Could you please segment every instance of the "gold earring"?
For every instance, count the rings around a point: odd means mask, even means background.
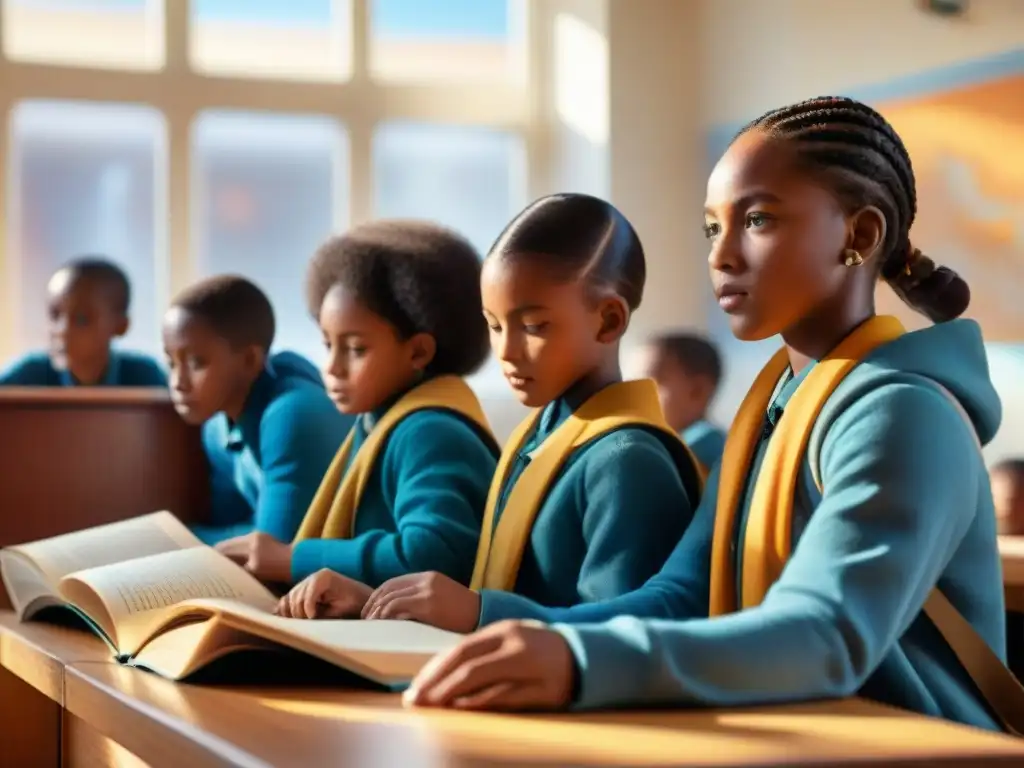
[[[843,252],[845,257],[844,262],[845,266],[852,267],[860,266],[863,262],[863,258],[859,252],[853,249],[847,249]]]

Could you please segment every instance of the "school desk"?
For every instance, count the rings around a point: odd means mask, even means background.
[[[4,388],[0,392],[0,466],[5,467],[0,485],[0,548],[168,508],[187,523],[205,521],[208,502],[208,472],[198,429],[185,424],[175,413],[165,390],[106,388]]]
[[[173,683],[141,671],[112,664],[86,662],[71,665],[66,673],[65,765],[84,764],[74,754],[103,736],[154,768],[173,765],[206,766],[412,766],[768,766],[900,764],[910,766],[963,765],[1024,765],[1024,741],[905,713],[858,699],[778,707],[720,711],[623,712],[591,714],[519,715],[402,709],[397,695],[352,690],[204,687]]]
[[[1007,537],[999,537],[999,547],[1002,564],[1004,585],[1007,609],[1018,612],[1024,612],[1024,536]]]
[[[109,649],[98,637],[83,631],[39,623],[19,623],[11,611],[0,611],[0,766],[18,766],[57,765],[59,760],[64,699],[64,679],[67,666],[78,661],[113,662]]]

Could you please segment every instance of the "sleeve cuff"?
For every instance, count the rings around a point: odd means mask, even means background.
[[[650,673],[648,654],[649,649],[639,647],[629,639],[631,627],[637,620],[624,617],[604,624],[576,625],[554,624],[550,628],[561,635],[569,647],[575,663],[574,695],[571,704],[572,709],[586,710],[644,703],[655,692],[643,690]]]
[[[351,548],[347,546],[348,541],[340,539],[306,539],[294,545],[292,551],[291,573],[294,584],[304,579],[323,568],[327,568],[347,577],[363,581],[351,556]]]
[[[510,619],[548,621],[547,611],[541,606],[529,599],[514,593],[497,590],[483,589],[480,592],[480,612],[478,628],[504,620]]]

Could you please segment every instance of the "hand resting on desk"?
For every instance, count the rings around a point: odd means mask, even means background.
[[[415,677],[403,696],[405,706],[428,706],[472,710],[527,710],[564,708],[571,703],[576,673],[574,660],[567,642],[560,634],[537,622],[505,621],[491,625],[463,639],[452,650],[436,655]]]

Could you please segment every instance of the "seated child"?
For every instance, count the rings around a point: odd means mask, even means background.
[[[409,704],[491,709],[646,706],[735,707],[858,696],[916,713],[985,728],[1024,731],[1024,707],[1005,694],[1018,687],[1006,668],[1004,603],[992,494],[980,446],[991,440],[1000,425],[1001,404],[990,378],[982,334],[976,322],[956,319],[969,305],[970,290],[954,271],[937,265],[909,243],[917,203],[913,168],[906,148],[889,122],[867,105],[842,97],[824,97],[770,111],[741,130],[710,176],[703,213],[714,290],[736,338],[751,342],[781,336],[782,345],[756,379],[740,407],[692,524],[660,574],[632,594],[604,603],[604,616],[586,606],[564,610],[554,626],[507,622],[480,630],[425,667],[408,691]],[[878,278],[936,325],[908,333],[895,317],[875,315]]]
[[[499,451],[477,398],[462,378],[478,369],[487,357],[487,330],[481,315],[479,285],[480,257],[468,242],[449,230],[423,222],[381,221],[361,226],[321,246],[308,268],[308,306],[320,325],[329,355],[324,372],[330,397],[341,412],[359,416],[330,466],[293,542],[290,534],[265,543],[261,554],[224,552],[241,560],[248,555],[247,568],[260,579],[271,581],[298,581],[327,569],[373,586],[399,575],[426,569],[437,570],[464,584],[471,576],[485,502]],[[280,571],[264,565],[281,563]]]
[[[322,477],[352,422],[336,411],[327,395],[315,365],[293,352],[269,353],[276,327],[271,303],[259,288],[239,276],[219,276],[196,283],[176,297],[164,317],[163,342],[171,372],[171,394],[176,410],[187,423],[201,425],[203,445],[210,463],[212,490],[210,525],[197,527],[196,532],[205,542],[212,544],[253,531],[284,539],[294,536]]]
[[[1008,536],[1024,536],[1024,459],[1011,459],[1000,462],[991,468],[990,474],[996,517],[998,534]]]
[[[530,615],[538,605],[565,606],[611,598],[640,586],[659,568],[690,522],[702,481],[695,461],[663,418],[653,381],[622,382],[618,344],[642,298],[646,265],[640,241],[629,222],[609,203],[581,194],[545,197],[531,205],[508,226],[485,261],[482,276],[483,314],[490,329],[491,345],[518,400],[537,409],[508,441],[492,485],[470,588],[440,573],[416,573],[384,583],[367,603],[365,591],[338,576],[324,575],[298,587],[278,605],[283,614],[315,619],[319,614],[308,607],[326,603],[332,615],[362,610],[364,618],[412,619],[455,631],[466,631],[498,619]]]
[[[55,272],[48,283],[48,326],[50,341],[49,351],[29,353],[0,373],[0,386],[41,386],[46,387],[89,386],[166,387],[167,377],[155,360],[140,353],[111,349],[112,340],[124,335],[129,328],[130,282],[122,269],[107,260],[88,257],[70,261]]]
[[[699,461],[708,469],[717,464],[725,444],[725,432],[708,420],[707,411],[716,393],[721,377],[721,361],[717,350],[710,342],[700,336],[679,333],[656,336],[646,344],[646,375],[657,382],[660,400],[669,425],[677,432]]]

